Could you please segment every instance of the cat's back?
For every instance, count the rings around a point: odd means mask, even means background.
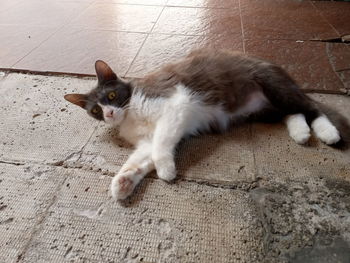
[[[177,84],[181,83],[193,91],[205,95],[207,102],[211,104],[215,104],[230,100],[230,101],[237,100],[237,97],[244,95],[253,78],[253,74],[257,67],[261,67],[265,62],[238,52],[233,52],[222,50],[199,49],[193,51],[188,55],[182,59],[170,64],[168,64],[156,71],[135,82],[136,87],[143,90],[146,95],[167,97],[176,92],[174,88]],[[258,87],[251,87],[254,89]]]

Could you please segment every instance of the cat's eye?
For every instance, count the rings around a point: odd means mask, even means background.
[[[99,113],[99,109],[96,105],[91,111],[94,115],[95,114]]]
[[[109,100],[113,100],[116,96],[116,93],[113,91],[108,93],[108,98]]]

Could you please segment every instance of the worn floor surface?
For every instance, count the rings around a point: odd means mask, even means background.
[[[81,110],[68,104],[63,98],[64,94],[75,91],[85,92],[95,84],[94,78],[42,76],[46,73],[94,74],[94,61],[103,58],[122,77],[138,77],[199,47],[222,48],[244,52],[276,62],[287,70],[305,90],[323,92],[312,96],[350,117],[350,98],[344,95],[326,95],[326,93],[350,94],[350,46],[342,42],[350,32],[350,3],[335,1],[263,0],[1,0],[0,17],[0,202],[0,263],[25,262],[37,263],[58,262],[158,262],[250,262],[342,262],[350,263],[350,152],[327,147],[314,138],[305,146],[297,145],[290,139],[283,124],[249,124],[234,128],[225,135],[209,135],[185,141],[179,146],[177,158],[178,180],[172,184],[164,183],[151,173],[129,200],[117,203],[110,198],[108,188],[111,178],[132,151],[116,135],[116,131],[90,118]],[[18,74],[14,71],[33,72],[38,74]]]
[[[178,180],[172,184],[165,183],[152,174],[145,180],[130,199],[124,202],[115,202],[109,197],[108,189],[111,178],[132,151],[117,138],[115,130],[87,116],[85,112],[67,103],[62,96],[68,92],[85,91],[94,85],[95,79],[84,78],[43,76],[12,73],[2,73],[0,84],[0,131],[1,135],[0,156],[0,262],[204,262],[306,262],[305,258],[311,262],[349,262],[350,244],[350,152],[333,149],[313,138],[307,146],[296,145],[289,137],[283,125],[249,124],[234,128],[226,135],[209,135],[190,139],[180,145],[177,158]],[[314,98],[328,104],[350,117],[350,98],[343,95],[313,95]]]

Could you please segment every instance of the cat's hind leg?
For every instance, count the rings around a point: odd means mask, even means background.
[[[290,136],[293,140],[299,144],[305,144],[309,139],[311,135],[310,133],[310,129],[303,114],[292,114],[294,115],[290,115],[286,116],[285,122]]]
[[[154,165],[151,156],[152,147],[151,146],[151,142],[141,142],[137,147],[115,177],[112,180],[110,188],[112,197],[116,199],[121,200],[126,198],[131,195],[135,188],[141,181],[150,171],[154,170]]]

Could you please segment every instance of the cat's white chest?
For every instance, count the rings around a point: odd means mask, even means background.
[[[130,143],[136,145],[140,140],[147,139],[151,139],[153,136],[157,121],[161,115],[162,110],[164,101],[161,99],[152,99],[146,98],[140,93],[133,96],[130,103],[130,108],[129,112],[120,127],[119,135]]]
[[[134,145],[135,145],[141,140],[147,138],[151,138],[153,135],[155,127],[155,122],[146,117],[141,118],[137,118],[130,116],[128,116],[121,126],[120,128],[119,135],[121,137],[130,143]]]

